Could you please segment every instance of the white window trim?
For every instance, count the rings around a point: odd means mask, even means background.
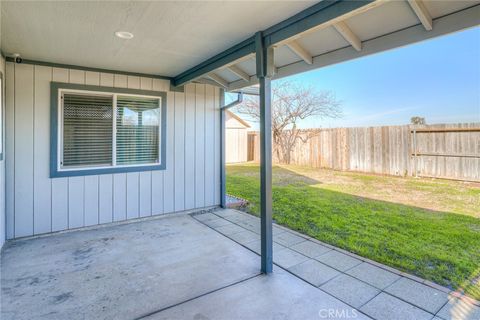
[[[96,170],[116,168],[130,168],[162,165],[162,124],[163,126],[162,111],[162,97],[154,95],[147,95],[123,93],[116,93],[105,91],[95,91],[72,89],[60,89],[58,91],[58,110],[57,114],[58,118],[57,142],[57,171],[60,172]],[[89,95],[106,96],[112,97],[112,149],[112,165],[106,166],[90,166],[64,167],[62,166],[63,160],[63,138],[64,128],[63,117],[64,107],[62,98],[65,93],[73,93]],[[157,162],[123,165],[116,165],[116,136],[117,132],[116,127],[117,96],[126,96],[146,98],[154,98],[158,99],[159,109],[160,107],[158,132],[159,136],[158,141],[158,148],[159,156]]]

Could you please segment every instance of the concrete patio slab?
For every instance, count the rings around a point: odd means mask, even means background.
[[[45,319],[133,319],[151,311],[173,305],[259,274],[259,256],[188,216],[185,215],[64,233],[38,238],[14,241],[6,244],[2,253],[1,266],[1,289],[2,313],[0,318],[4,320]]]
[[[216,220],[220,218],[216,215],[212,213],[201,213],[203,214],[198,214],[194,215],[194,219],[195,218],[200,221],[205,222],[211,220]]]
[[[287,269],[291,272],[297,276],[317,287],[337,276],[341,274],[334,269],[327,266],[315,260],[311,259]]]
[[[262,275],[235,285],[160,312],[150,316],[148,320],[185,319],[207,319],[214,320],[237,319],[252,319],[273,320],[284,319],[295,320],[318,319],[343,319],[352,318],[360,320],[370,319],[356,310],[281,269],[277,269],[273,274],[267,276]],[[328,314],[337,314],[337,317],[329,317]]]
[[[257,240],[249,242],[242,244],[247,247],[249,249],[253,251],[258,254],[260,254],[261,250],[261,242],[260,240]],[[275,254],[281,250],[285,249],[285,247],[279,244],[275,243],[273,243],[273,254],[275,257]]]
[[[235,223],[250,231],[260,234],[260,221],[256,220],[252,220],[254,221],[238,221],[233,223]]]
[[[434,314],[438,312],[448,301],[448,294],[412,280],[406,278],[402,278],[384,290],[385,291],[399,298],[428,311]]]
[[[306,241],[306,238],[301,237],[290,232],[282,232],[275,234],[274,232],[273,237],[273,241],[278,243],[284,246],[289,247],[304,241]]]
[[[241,213],[237,210],[225,208],[225,209],[215,211],[214,214],[218,216],[226,219],[232,217],[240,215]]]
[[[308,257],[313,258],[317,257],[333,249],[331,249],[311,241],[304,241],[290,247],[292,249]]]
[[[352,257],[335,250],[332,250],[324,254],[315,258],[317,260],[340,271],[345,271],[352,268],[357,265],[361,263],[362,261],[358,259]]]
[[[273,261],[280,266],[287,269],[293,266],[301,263],[309,259],[308,257],[304,256],[297,252],[287,248],[284,249],[277,252],[274,252],[273,257]]]
[[[223,226],[232,225],[232,223],[224,219],[218,217],[214,219],[205,220],[207,221],[202,221],[203,223],[212,228],[215,228]]]
[[[236,233],[244,232],[245,230],[244,228],[235,224],[231,224],[223,226],[217,227],[216,226],[215,230],[227,236],[230,236]]]
[[[233,234],[229,237],[233,240],[242,244],[245,244],[249,242],[255,241],[260,239],[260,235],[256,233],[252,232],[248,230],[245,230],[245,231]]]
[[[437,317],[439,317],[444,320],[480,320],[480,307],[472,305],[461,299],[450,297],[447,304],[437,313]]]
[[[345,274],[343,274],[322,285],[320,288],[325,291],[345,302],[357,308],[360,307],[380,293],[381,291],[365,283]]]
[[[383,289],[400,279],[400,276],[380,268],[372,265],[366,262],[364,262],[345,272],[346,273],[371,285],[379,289]]]
[[[273,226],[272,231],[273,236],[276,236],[282,233],[287,232],[287,230],[279,227],[277,226]]]
[[[371,317],[380,320],[386,319],[391,320],[431,320],[434,315],[401,300],[382,292],[362,307],[359,309]]]

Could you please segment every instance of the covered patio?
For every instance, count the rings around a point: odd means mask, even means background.
[[[480,1],[421,1],[324,0],[317,3],[292,1],[270,2],[47,2],[1,1],[1,146],[0,179],[1,311],[2,319],[313,319],[480,319],[478,305],[437,287],[272,224],[271,81],[277,79],[478,26],[480,22]],[[260,219],[225,209],[225,111],[242,100],[244,94],[257,94],[260,102],[261,198]],[[226,105],[225,92],[238,93],[238,100]]]
[[[271,277],[261,274],[258,267],[260,259],[259,255],[238,244],[196,219],[210,217],[205,215],[191,217],[187,214],[179,216],[150,218],[144,221],[126,223],[32,239],[18,240],[7,245],[2,254],[2,319],[193,319],[275,319],[279,317],[287,319],[315,319],[322,309],[353,313],[353,308],[321,291],[280,268]]]
[[[123,223],[29,239],[17,240],[7,244],[2,254],[1,296],[2,304],[2,318],[11,319],[257,319],[400,319],[479,319],[480,308],[473,303],[458,298],[447,289],[330,246],[277,225],[273,226],[274,273],[267,275],[259,272],[260,252],[260,219],[238,211],[229,209],[218,209],[213,211],[145,219],[141,221]]]

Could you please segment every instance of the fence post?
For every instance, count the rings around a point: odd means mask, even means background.
[[[418,178],[417,161],[417,144],[416,129],[414,126],[413,133],[413,138],[414,156],[414,174],[415,178]]]

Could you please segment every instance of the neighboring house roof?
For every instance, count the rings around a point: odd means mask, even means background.
[[[227,121],[230,119],[228,118],[232,118],[236,120],[242,125],[246,128],[250,128],[251,127],[250,124],[240,117],[232,112],[228,110],[226,110],[227,117]],[[229,128],[228,122],[226,127]]]

